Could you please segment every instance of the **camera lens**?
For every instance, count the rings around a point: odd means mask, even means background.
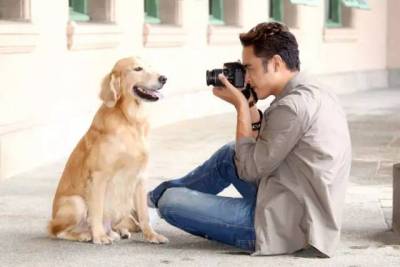
[[[207,69],[206,74],[206,80],[207,86],[209,85],[213,85],[212,71],[208,71]]]
[[[206,81],[207,85],[220,86],[222,86],[223,85],[219,79],[218,78],[218,74],[222,73],[224,71],[221,69],[214,69],[210,71],[207,70],[206,73]]]

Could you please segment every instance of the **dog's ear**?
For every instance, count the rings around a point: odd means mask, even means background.
[[[101,99],[107,107],[114,107],[117,102],[121,96],[120,79],[119,77],[116,77],[116,75],[112,73],[108,74],[104,78],[102,82],[100,96]]]

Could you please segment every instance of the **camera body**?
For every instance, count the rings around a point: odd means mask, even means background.
[[[228,62],[223,64],[223,68],[221,69],[214,69],[209,71],[208,69],[206,72],[206,81],[207,85],[220,86],[224,86],[220,80],[218,79],[218,75],[221,73],[225,74],[224,75],[233,86],[237,88],[242,88],[244,87],[245,79],[245,69],[243,65],[239,62]]]

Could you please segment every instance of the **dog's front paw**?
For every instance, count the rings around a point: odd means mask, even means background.
[[[93,243],[96,244],[103,245],[107,245],[112,244],[113,240],[111,237],[106,234],[102,234],[98,235],[93,235]]]
[[[88,242],[92,240],[92,237],[90,233],[88,232],[84,232],[80,234],[78,240],[78,241],[83,242]]]
[[[159,244],[168,243],[169,241],[166,237],[160,234],[154,232],[152,233],[145,234],[145,239],[150,242],[152,243]]]
[[[116,232],[111,230],[108,234],[108,235],[112,240],[113,241],[117,241],[121,239],[120,235]]]

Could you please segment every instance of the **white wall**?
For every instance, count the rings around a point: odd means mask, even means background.
[[[23,24],[0,22],[0,139],[0,177],[8,177],[42,164],[67,156],[89,125],[92,117],[100,103],[97,96],[101,79],[109,71],[118,58],[133,54],[142,56],[169,79],[164,90],[165,99],[148,107],[153,127],[181,120],[224,112],[233,110],[213,96],[205,84],[205,69],[221,67],[223,62],[241,59],[241,48],[237,34],[247,31],[257,23],[268,19],[267,0],[228,0],[238,6],[238,16],[233,18],[235,25],[221,28],[212,28],[212,35],[208,27],[208,0],[175,0],[180,27],[150,27],[149,39],[152,47],[143,46],[143,0],[115,0],[115,25],[90,25],[78,24],[75,30],[73,50],[67,50],[66,30],[68,19],[68,0],[53,1],[31,0],[31,23]],[[400,41],[397,25],[400,25],[398,17],[399,1],[369,0],[371,10],[352,10],[353,22],[351,28],[340,30],[326,30],[324,26],[324,5],[313,7],[299,5],[292,8],[296,14],[293,30],[299,41],[302,69],[314,73],[328,75],[342,74],[352,78],[352,73],[374,71],[374,78],[376,87],[385,85],[385,68],[400,68],[400,56],[397,51]],[[351,92],[351,88],[343,87],[341,92]],[[20,35],[9,35],[16,32]]]
[[[388,0],[388,11],[386,16],[388,25],[387,32],[387,40],[388,44],[387,49],[387,67],[391,69],[396,69],[400,68],[400,55],[399,51],[400,45],[400,18],[399,20],[400,1],[396,0]]]

